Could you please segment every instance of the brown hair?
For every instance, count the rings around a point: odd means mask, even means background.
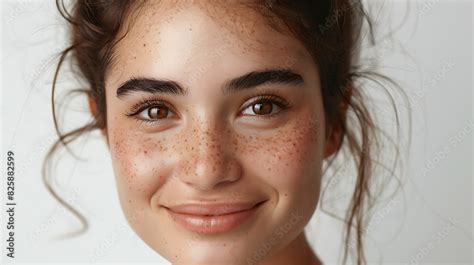
[[[366,104],[367,99],[358,80],[366,79],[378,82],[377,79],[391,81],[378,73],[362,71],[357,61],[363,28],[366,24],[371,44],[375,44],[372,24],[360,0],[308,0],[290,1],[268,0],[255,3],[251,6],[267,18],[270,25],[274,26],[280,22],[306,47],[319,67],[321,79],[321,86],[328,131],[338,131],[341,143],[335,154],[328,159],[328,165],[332,165],[334,160],[342,150],[347,150],[356,166],[356,182],[345,217],[340,218],[346,222],[344,259],[342,263],[346,263],[349,248],[354,232],[357,258],[357,264],[366,264],[362,242],[364,226],[367,222],[366,211],[370,211],[376,199],[371,189],[373,178],[373,155],[380,147],[382,132],[377,126]],[[78,0],[69,14],[62,0],[57,0],[56,4],[61,15],[70,23],[71,45],[61,52],[53,81],[51,100],[55,128],[59,138],[49,151],[43,165],[43,179],[47,188],[54,197],[80,219],[83,224],[83,231],[87,230],[87,221],[81,214],[62,199],[52,187],[52,177],[48,172],[53,154],[62,146],[67,148],[68,144],[86,132],[106,128],[105,83],[105,76],[113,57],[113,48],[126,34],[118,36],[126,18],[146,1],[104,0]],[[55,104],[55,90],[60,69],[70,53],[80,76],[87,82],[86,88],[75,91],[87,94],[89,99],[94,101],[97,107],[95,116],[91,122],[68,133],[62,133],[58,125]],[[398,114],[393,96],[387,88],[386,93],[390,99],[394,110],[397,128],[399,128]]]

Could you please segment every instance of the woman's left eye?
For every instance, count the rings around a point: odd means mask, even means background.
[[[256,100],[248,105],[247,106],[242,113],[243,115],[260,116],[266,118],[277,114],[288,106],[289,104],[280,99],[278,99],[272,96],[261,96]]]

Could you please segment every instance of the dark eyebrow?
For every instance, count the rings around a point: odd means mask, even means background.
[[[288,69],[268,69],[270,70],[257,71],[253,71],[246,74],[240,77],[233,79],[227,83],[223,88],[224,94],[231,92],[236,92],[250,88],[256,87],[264,84],[273,83],[292,84],[297,85],[301,85],[304,81],[301,75],[294,72]]]
[[[269,70],[253,71],[226,82],[222,89],[225,95],[231,92],[236,92],[247,89],[270,83],[277,83],[301,85],[304,81],[303,77],[289,69],[267,69]],[[177,82],[169,80],[150,78],[146,78],[134,77],[122,84],[117,90],[116,94],[119,99],[130,93],[140,91],[150,93],[159,93],[181,95],[186,95],[189,91]]]
[[[167,80],[162,80],[151,78],[144,78],[134,77],[129,80],[125,82],[117,89],[116,94],[117,98],[122,98],[128,94],[132,92],[138,92],[140,91],[150,93],[162,93],[167,94],[186,95],[187,91],[178,83],[173,81]]]

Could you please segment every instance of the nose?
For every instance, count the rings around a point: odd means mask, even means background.
[[[200,123],[189,130],[186,136],[185,143],[185,150],[182,150],[177,172],[175,172],[180,180],[190,186],[198,190],[206,191],[211,190],[219,186],[227,185],[237,181],[241,175],[241,167],[237,159],[236,153],[231,144],[230,130],[226,130],[221,126],[213,125],[209,123]]]

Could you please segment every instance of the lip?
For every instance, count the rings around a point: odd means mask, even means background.
[[[227,203],[211,204],[186,204],[169,207],[164,207],[174,221],[191,231],[206,234],[213,234],[227,232],[239,226],[248,220],[265,201],[258,202]]]

